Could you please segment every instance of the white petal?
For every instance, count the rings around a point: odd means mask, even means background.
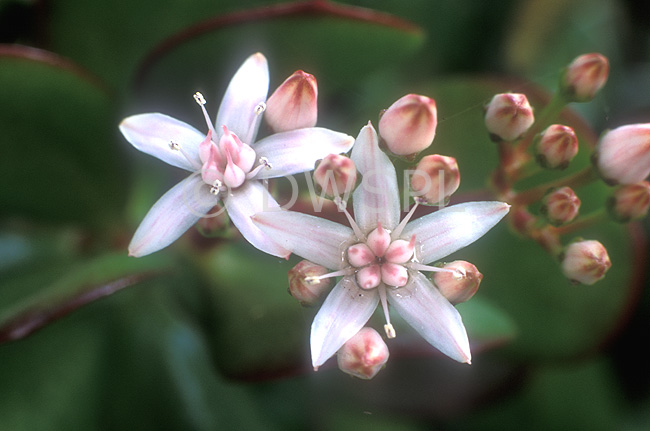
[[[358,287],[352,278],[344,277],[332,290],[316,315],[312,324],[310,341],[313,367],[317,368],[333,355],[353,336],[364,326],[375,310],[379,301],[378,289],[363,290]]]
[[[258,181],[246,181],[242,186],[230,192],[224,199],[224,203],[231,220],[241,233],[243,237],[247,240],[254,246],[265,253],[284,258],[288,258],[290,253],[287,249],[282,247],[274,240],[259,228],[251,219],[254,214],[274,208],[279,208],[278,204],[265,187]]]
[[[396,227],[399,221],[400,209],[399,194],[395,169],[388,156],[379,149],[377,134],[374,128],[370,124],[361,129],[353,147],[351,158],[359,171],[363,176],[363,180],[353,194],[353,203],[355,220],[363,232],[367,232],[377,227],[377,223],[381,222],[382,226],[389,229]]]
[[[172,188],[155,203],[137,229],[129,246],[129,255],[137,257],[144,256],[164,248],[176,240],[202,217],[213,207],[218,203],[216,197],[209,193],[209,188],[203,181],[200,175],[192,175]]]
[[[257,175],[261,178],[272,178],[296,174],[314,169],[315,162],[330,154],[338,154],[348,152],[355,140],[351,136],[323,128],[305,128],[281,133],[277,133],[261,140],[253,147],[259,157],[266,157],[271,165],[271,169],[264,169]]]
[[[254,215],[253,220],[260,228],[281,245],[295,254],[313,262],[331,269],[340,269],[343,264],[343,245],[351,240],[354,236],[350,228],[334,222],[318,217],[291,211],[265,211]]]
[[[215,128],[221,138],[223,124],[240,138],[242,142],[249,144],[253,143],[261,118],[261,114],[255,110],[259,104],[266,101],[269,83],[269,76],[267,60],[260,52],[249,56],[232,78],[222,100],[216,119]]]
[[[471,354],[467,334],[459,313],[429,281],[424,275],[417,271],[410,274],[414,280],[405,287],[394,289],[388,289],[389,302],[407,323],[413,327],[424,339],[443,353],[457,361],[471,363]]]
[[[201,167],[198,149],[200,143],[204,140],[206,135],[189,125],[176,119],[163,114],[154,113],[136,115],[125,118],[118,127],[128,141],[137,149],[158,158],[167,163],[191,171],[195,171]],[[171,143],[179,145],[183,151],[172,149]]]
[[[444,208],[436,212],[422,217],[407,224],[401,236],[407,239],[416,234],[416,256],[421,263],[427,264],[440,259],[472,243],[482,236],[495,225],[508,213],[510,205],[500,202],[470,202]]]

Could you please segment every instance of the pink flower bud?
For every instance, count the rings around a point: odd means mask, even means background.
[[[510,93],[503,93],[495,95],[487,106],[485,117],[485,124],[490,134],[493,141],[513,141],[521,137],[530,127],[534,122],[533,110],[524,94]]]
[[[640,182],[646,179],[650,173],[650,124],[633,124],[619,127],[609,131],[602,136],[598,144],[594,157],[595,164],[600,174],[607,183],[614,184],[631,184]]]
[[[643,181],[639,183],[624,185],[616,189],[614,193],[607,203],[608,209],[613,218],[618,221],[623,222],[642,218],[646,216],[650,207],[650,183]]]
[[[535,150],[538,163],[545,168],[554,169],[565,169],[578,152],[578,141],[574,131],[571,127],[555,124],[550,126],[542,133],[540,138],[536,143]]]
[[[573,282],[578,282],[584,284],[591,285],[603,278],[608,270],[611,266],[611,262],[605,247],[599,242],[595,240],[582,240],[568,245],[563,254],[561,265],[562,271],[567,278]]]
[[[318,303],[320,298],[330,286],[331,278],[318,278],[328,273],[328,270],[324,267],[313,263],[307,260],[302,260],[288,272],[289,286],[289,293],[304,306],[312,306]]]
[[[326,195],[334,197],[347,195],[354,187],[356,183],[357,175],[356,167],[353,161],[347,157],[335,154],[330,154],[323,159],[318,165],[314,172],[314,180],[322,189]]]
[[[442,268],[454,270],[456,272],[434,272],[432,276],[433,281],[445,298],[453,304],[464,302],[470,299],[477,291],[482,280],[483,276],[474,265],[466,261],[457,260],[446,264]]]
[[[316,80],[314,76],[300,70],[295,72],[281,84],[266,102],[265,119],[268,125],[276,132],[280,132],[315,126],[317,119],[317,96],[318,92]]]
[[[609,63],[607,58],[598,53],[591,53],[579,56],[570,63],[562,77],[561,84],[561,89],[570,100],[581,102],[592,100],[597,92],[605,85],[609,72]]]
[[[460,175],[458,166],[455,158],[435,154],[423,157],[418,164],[411,177],[411,188],[416,194],[416,196],[430,204],[441,204],[457,190],[460,184]]]
[[[552,190],[543,197],[542,206],[540,210],[551,224],[557,226],[571,222],[578,215],[581,202],[573,190],[569,187],[563,187]]]
[[[338,351],[337,358],[339,368],[344,372],[353,376],[363,379],[371,379],[382,369],[388,360],[389,356],[388,347],[378,332],[372,328],[364,327],[344,344],[342,348]]]
[[[386,144],[387,148],[394,154],[404,156],[410,156],[420,152],[429,147],[435,136],[437,124],[437,113],[436,104],[434,100],[425,96],[409,94],[394,102],[383,114],[378,124],[379,134]]]

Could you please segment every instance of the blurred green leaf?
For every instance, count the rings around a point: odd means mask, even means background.
[[[63,247],[55,241],[65,239],[60,235],[56,234],[47,238],[13,235],[6,234],[0,237],[0,249],[19,246],[22,253],[20,259],[0,273],[0,279],[3,283],[0,289],[0,340],[5,342],[22,338],[41,328],[90,303],[147,279],[168,273],[173,268],[170,261],[164,253],[145,259],[128,258],[125,252],[111,253],[89,258],[81,258],[72,251],[61,253]]]
[[[186,112],[190,111],[191,95],[198,90],[206,96],[210,105],[216,108],[232,75],[246,57],[257,51],[263,52],[269,60],[271,71],[271,88],[269,93],[296,69],[302,69],[315,75],[319,82],[319,93],[322,97],[335,92],[345,98],[353,96],[357,85],[379,71],[395,68],[421,46],[423,35],[416,26],[405,28],[409,23],[400,22],[402,27],[389,25],[371,20],[314,12],[309,14],[286,14],[265,19],[263,15],[253,21],[242,20],[234,25],[222,25],[222,21],[191,27],[154,52],[139,72],[138,103],[146,110],[157,110],[190,119],[197,118],[194,114],[188,118]],[[332,100],[334,111],[342,104],[343,100]],[[390,61],[386,61],[386,52],[390,52]]]
[[[452,430],[483,430],[488,429],[511,430],[520,430],[523,424],[528,429],[537,431],[556,430],[603,430],[622,429],[622,401],[620,389],[616,384],[611,370],[606,360],[601,357],[591,361],[542,367],[531,371],[526,384],[521,391],[499,400],[492,404],[490,409],[483,409],[464,416],[448,428]]]
[[[308,363],[307,335],[310,322],[317,309],[306,311],[287,293],[288,283],[287,273],[293,264],[263,254],[253,249],[251,245],[240,242],[226,244],[214,250],[201,264],[210,284],[210,295],[212,299],[213,327],[211,331],[218,364],[225,374],[232,377],[249,377],[269,375]]]
[[[66,60],[53,54],[31,48],[0,45],[0,124],[5,145],[0,162],[0,169],[3,173],[3,186],[0,190],[0,199],[3,203],[0,216],[21,215],[50,222],[80,222],[97,225],[110,220],[122,202],[124,176],[119,174],[118,147],[115,143],[116,127],[109,96],[96,79]]]
[[[497,308],[481,295],[476,295],[468,301],[456,306],[462,317],[472,344],[484,344],[501,343],[512,340],[517,334],[517,330],[516,325],[512,318],[501,310]]]

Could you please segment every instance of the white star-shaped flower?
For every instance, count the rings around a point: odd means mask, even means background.
[[[353,148],[351,157],[363,177],[362,182],[353,194],[354,219],[346,212],[352,228],[319,217],[290,211],[269,211],[257,214],[252,218],[256,224],[283,247],[304,258],[335,271],[315,278],[342,277],[327,297],[312,323],[311,332],[311,350],[313,367],[317,369],[363,327],[381,302],[386,320],[385,330],[389,339],[395,336],[388,312],[388,303],[417,331],[431,344],[445,354],[460,362],[471,362],[471,355],[467,334],[460,315],[455,308],[420,271],[451,271],[428,265],[470,244],[482,236],[507,214],[510,205],[500,202],[471,202],[448,207],[409,222],[417,203],[401,223],[397,179],[394,167],[387,156],[379,149],[377,134],[370,124],[361,130]]]
[[[159,250],[172,243],[221,201],[234,224],[251,244],[263,251],[276,256],[287,257],[290,253],[262,232],[250,219],[253,214],[279,206],[259,180],[296,174],[313,169],[316,161],[330,154],[347,152],[355,140],[350,136],[323,128],[311,127],[274,134],[254,143],[265,106],[269,83],[267,60],[260,52],[247,59],[233,77],[226,91],[213,126],[205,108],[205,100],[199,92],[194,95],[202,109],[209,129],[207,136],[186,123],[160,113],[152,113],[130,116],[122,121],[119,128],[127,140],[137,149],[193,173],[166,193],[155,203],[138,228],[129,246],[129,255],[140,257]]]

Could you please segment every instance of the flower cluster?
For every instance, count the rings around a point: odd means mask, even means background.
[[[339,368],[360,378],[372,378],[388,360],[388,347],[376,330],[364,327],[380,303],[384,313],[386,338],[397,336],[390,318],[389,305],[431,344],[454,360],[470,363],[471,355],[467,333],[455,305],[473,296],[483,276],[474,265],[461,260],[432,267],[433,263],[478,239],[508,213],[509,205],[501,202],[475,202],[446,207],[411,222],[414,213],[420,204],[444,204],[459,186],[460,174],[455,158],[432,154],[421,158],[410,180],[415,204],[402,220],[396,171],[390,159],[380,148],[380,140],[392,154],[413,160],[433,143],[437,124],[436,101],[423,95],[408,94],[383,111],[379,124],[380,138],[371,123],[362,128],[356,140],[345,134],[317,127],[317,87],[315,77],[300,70],[292,75],[266,100],[269,79],[266,59],[258,52],[247,59],[230,82],[213,125],[205,108],[206,100],[199,92],[194,95],[207,124],[206,134],[178,120],[159,113],[135,115],[124,119],[119,128],[133,147],[193,173],[156,202],[138,228],[129,247],[130,256],[143,256],[169,245],[201,218],[213,214],[215,205],[220,204],[246,240],[259,249],[274,256],[288,257],[291,252],[306,259],[289,272],[290,292],[304,305],[315,305],[323,295],[328,294],[312,324],[311,345],[313,367],[317,369],[338,351]],[[350,228],[312,215],[281,209],[260,180],[294,174],[314,169],[314,181],[348,218]],[[254,142],[263,115],[274,134]],[[352,194],[354,217],[347,212],[347,198]],[[351,158],[342,155],[353,146]],[[422,272],[434,273],[434,279],[427,278]],[[363,179],[357,187],[357,170]],[[329,280],[339,278],[333,289]]]
[[[458,362],[471,363],[470,341],[456,305],[473,297],[484,276],[467,261],[440,262],[445,257],[476,241],[511,211],[510,223],[516,232],[536,241],[559,260],[561,272],[574,283],[594,284],[612,267],[606,248],[597,240],[576,238],[563,244],[563,236],[609,217],[622,223],[645,216],[650,206],[650,124],[625,125],[606,132],[591,150],[593,164],[562,178],[579,151],[578,136],[572,128],[554,121],[567,103],[592,100],[605,83],[610,65],[600,53],[577,57],[561,75],[559,91],[537,117],[525,93],[497,93],[485,107],[485,127],[499,149],[500,163],[490,179],[497,201],[469,202],[446,206],[461,182],[456,158],[429,152],[438,127],[436,101],[423,95],[407,94],[380,113],[378,132],[369,121],[356,137],[316,126],[318,89],[315,77],[301,70],[294,73],[267,99],[269,76],[266,58],[260,53],[250,56],[231,79],[213,124],[208,114],[203,94],[194,94],[207,126],[205,132],[158,112],[124,118],[119,129],[135,148],[191,173],[155,203],[134,234],[128,252],[135,257],[143,256],[168,246],[199,220],[215,215],[215,208],[222,208],[245,239],[262,252],[287,259],[292,253],[304,259],[289,272],[289,291],[303,306],[321,305],[311,325],[311,360],[315,370],[336,354],[340,370],[363,379],[373,378],[389,359],[388,341],[398,335],[390,316],[393,310],[431,345]],[[313,181],[347,219],[347,226],[314,215],[282,208],[265,186],[265,180],[314,170]],[[605,206],[593,214],[581,214],[580,186],[600,179],[615,187]],[[397,173],[391,157],[414,165],[405,188],[413,203],[401,207]],[[560,176],[557,180],[524,190],[517,189],[518,182],[544,170]],[[384,336],[367,325],[378,307],[383,311]],[[258,130],[264,118],[271,134],[257,141]],[[415,211],[428,205],[439,207],[418,218]]]
[[[525,95],[507,93],[495,95],[486,108],[485,124],[490,136],[499,146],[500,163],[491,178],[493,188],[499,199],[513,204],[511,224],[515,231],[536,241],[559,261],[562,273],[574,283],[592,284],[603,278],[611,266],[607,250],[600,242],[576,237],[563,244],[563,237],[573,232],[612,219],[622,223],[646,216],[650,205],[650,185],[646,180],[650,172],[650,124],[624,125],[604,133],[596,145],[590,148],[592,163],[572,174],[564,176],[558,173],[567,168],[577,154],[579,146],[577,135],[570,126],[552,123],[568,103],[591,101],[606,82],[609,70],[608,60],[600,54],[592,53],[579,56],[570,63],[562,74],[558,91],[537,117]],[[580,215],[581,201],[576,192],[580,187],[601,179],[607,184],[615,187],[609,198],[595,212]],[[516,183],[521,180],[528,180],[542,170],[554,170],[559,179],[524,190],[517,189]],[[540,215],[535,215],[535,206],[538,202]]]

